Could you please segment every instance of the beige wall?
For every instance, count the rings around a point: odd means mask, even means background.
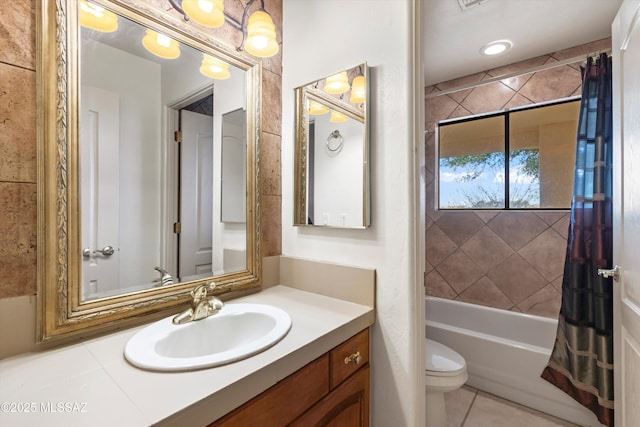
[[[14,2],[0,1],[0,299],[36,295],[36,232],[37,228],[36,141],[35,8],[36,0],[18,0]],[[263,62],[263,117],[260,141],[261,180],[260,184],[262,255],[267,256],[281,254],[281,183],[280,172],[281,122],[281,90],[282,58],[280,54]],[[240,44],[242,33],[226,23],[222,28],[206,30],[215,36],[235,46]],[[265,0],[266,10],[272,15],[280,42],[282,31],[282,0]],[[242,15],[243,1],[226,1],[225,6],[228,13],[239,21]],[[164,10],[172,10],[167,0],[146,0],[151,4]]]
[[[439,211],[434,208],[435,180],[435,128],[438,121],[548,101],[581,94],[580,62],[533,73],[525,74],[469,89],[441,95],[436,93],[498,76],[510,74],[548,63],[589,54],[610,48],[611,40],[606,39],[518,63],[430,86],[425,89],[426,134],[425,138],[427,198],[426,265],[425,286],[428,295],[464,301],[499,308],[552,317],[556,317],[560,307],[562,274],[569,216],[568,211]]]

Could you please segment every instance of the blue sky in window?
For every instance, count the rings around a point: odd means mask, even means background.
[[[505,178],[505,171],[501,168],[494,168],[486,167],[474,180],[468,180],[469,173],[461,168],[449,168],[440,163],[439,194],[440,208],[470,208],[474,207],[485,208],[504,208]],[[510,169],[510,195],[512,201],[521,199],[531,207],[539,206],[540,200],[540,188],[538,180],[522,172],[524,163],[511,160]]]

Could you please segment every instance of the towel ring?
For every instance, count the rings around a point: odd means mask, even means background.
[[[329,134],[326,141],[326,145],[327,153],[331,156],[336,156],[342,150],[344,141],[342,136],[338,130],[335,130]]]

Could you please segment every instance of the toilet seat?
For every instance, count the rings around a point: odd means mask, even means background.
[[[466,363],[463,357],[453,350],[438,342],[426,338],[425,345],[425,375],[433,376],[446,377],[456,376],[461,374],[466,371]]]

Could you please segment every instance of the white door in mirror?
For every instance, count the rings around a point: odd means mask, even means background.
[[[183,371],[207,368],[230,363],[247,358],[266,350],[281,340],[291,328],[291,317],[283,310],[270,305],[242,303],[229,303],[218,313],[201,320],[179,325],[172,324],[172,316],[158,321],[141,330],[128,341],[124,351],[125,358],[135,366],[145,369],[161,371]]]

